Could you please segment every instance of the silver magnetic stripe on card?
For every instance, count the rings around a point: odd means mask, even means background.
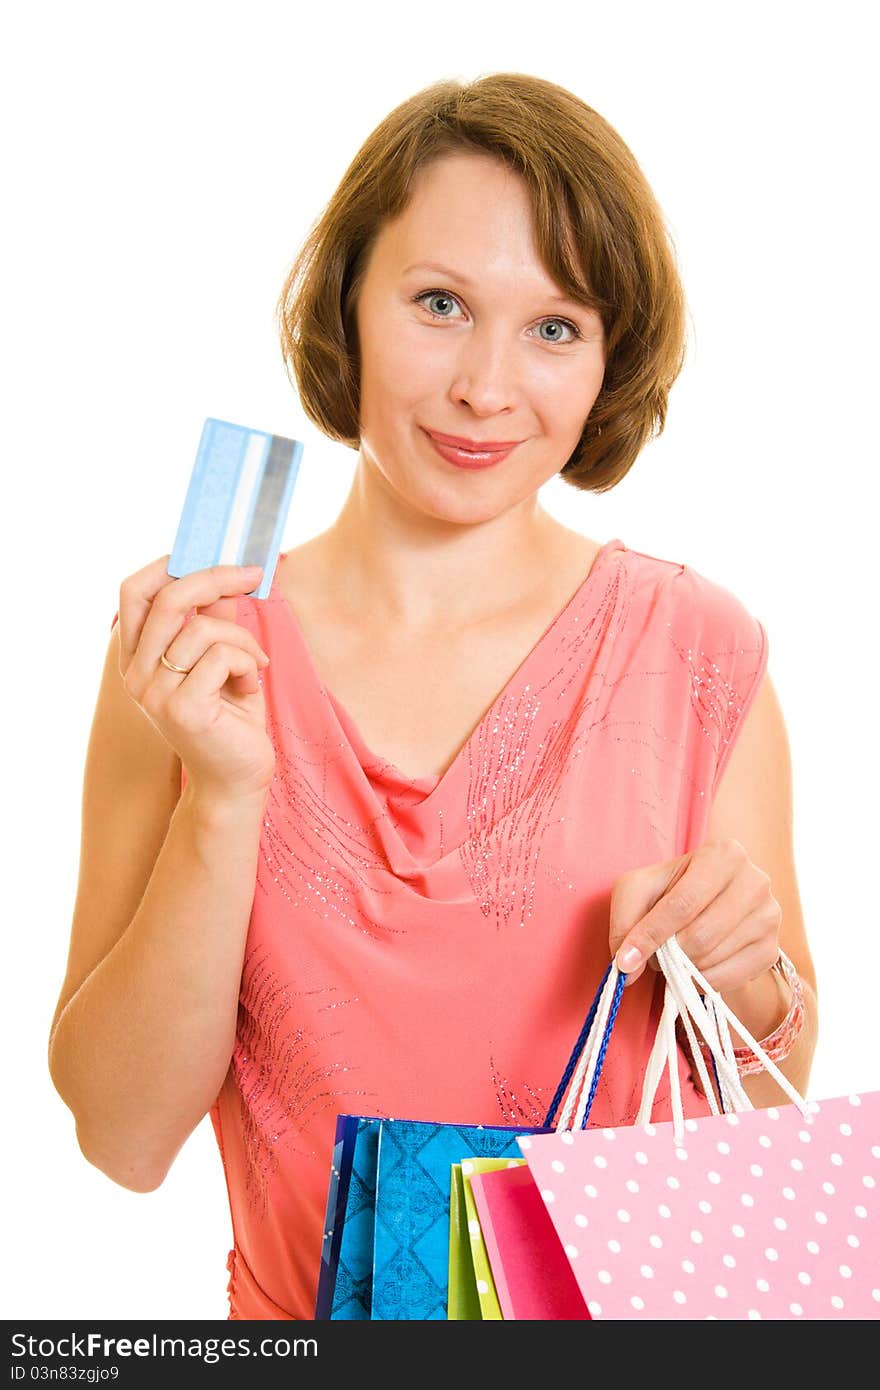
[[[272,436],[271,442],[241,560],[241,564],[264,564],[273,544],[276,526],[291,469],[295,442],[284,437]]]
[[[255,490],[260,485],[260,473],[267,450],[268,439],[264,432],[251,432],[241,463],[237,485],[220,551],[218,564],[237,564],[244,535],[247,529]]]

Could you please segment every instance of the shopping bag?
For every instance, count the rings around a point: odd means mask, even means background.
[[[370,1320],[447,1319],[448,1288],[450,1169],[465,1156],[520,1158],[516,1134],[539,1134],[541,1126],[525,1128],[443,1124],[414,1120],[342,1116],[338,1117],[315,1315],[316,1320]]]
[[[666,995],[636,1125],[611,1129],[563,1129],[519,1138],[518,1145],[593,1319],[876,1319],[880,1313],[880,1246],[877,1193],[880,1159],[880,1091],[806,1102],[697,971],[673,937],[656,954],[666,979]],[[699,1068],[698,1031],[709,1047],[715,1077],[701,1067],[712,1115],[685,1120],[675,1090],[675,1022],[681,1017]],[[732,1023],[793,1103],[754,1110],[739,1082],[727,1024]],[[673,1121],[650,1124],[652,1099],[665,1066],[673,1089]],[[577,1091],[600,1059],[587,1043],[592,1057],[580,1080],[576,1073],[567,1105],[577,1117],[583,1103]]]
[[[374,1222],[375,1181],[380,1119],[340,1114],[337,1122],[328,1192],[322,1253],[316,1302],[316,1319],[370,1320]]]
[[[468,1228],[468,1217],[465,1203],[464,1186],[460,1164],[453,1164],[451,1168],[450,1188],[449,1242],[448,1291],[447,1314],[448,1320],[480,1320],[482,1315],[471,1248],[471,1234]]]
[[[371,1320],[446,1319],[448,1315],[450,1176],[453,1165],[471,1157],[521,1159],[516,1136],[540,1134],[552,1125],[587,1038],[591,1037],[597,1009],[610,973],[606,971],[542,1126],[523,1127],[441,1123],[424,1120],[338,1115],[327,1200],[324,1236],[315,1311],[316,1320]],[[602,1025],[609,1033],[625,980],[619,976],[610,1017]]]
[[[449,1174],[452,1163],[469,1154],[485,1157],[521,1157],[512,1128],[441,1125],[415,1121],[395,1120],[381,1124],[377,1154],[371,1320],[445,1319],[447,1315],[448,1282]]]
[[[501,1320],[503,1316],[481,1227],[473,1191],[474,1178],[491,1171],[504,1171],[510,1163],[518,1164],[522,1162],[521,1158],[499,1159],[488,1159],[471,1156],[460,1163],[471,1257],[479,1308],[479,1317],[483,1320]]]
[[[604,1130],[571,1131],[519,1139],[539,1196],[593,1319],[877,1319],[880,1315],[880,1247],[876,1180],[880,1169],[880,1092],[823,1100],[806,1121],[794,1105],[686,1120],[683,1146],[674,1144],[671,1122]]]
[[[507,1320],[590,1320],[591,1314],[531,1172],[524,1164],[475,1173],[471,1179],[471,1188],[501,1314]],[[533,1136],[537,1141],[553,1136]]]

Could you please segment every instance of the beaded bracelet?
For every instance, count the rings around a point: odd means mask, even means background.
[[[779,958],[773,967],[788,984],[792,992],[792,1001],[787,1014],[778,1027],[765,1039],[761,1040],[761,1046],[773,1062],[779,1063],[789,1056],[803,1026],[805,1018],[804,997],[802,981],[791,960],[780,949]],[[757,1074],[765,1069],[762,1060],[748,1047],[734,1048],[738,1074],[742,1076]]]
[[[771,1061],[778,1063],[786,1059],[791,1052],[805,1021],[804,995],[801,978],[789,957],[780,950],[778,959],[772,968],[779,973],[792,990],[792,1000],[788,1013],[776,1029],[766,1038],[760,1041],[760,1045]],[[733,1049],[739,1077],[757,1074],[765,1070],[763,1062],[748,1045]],[[707,1061],[711,1061],[711,1050],[703,1039],[699,1039],[700,1048]],[[686,1041],[678,1019],[677,1031],[682,1042]]]

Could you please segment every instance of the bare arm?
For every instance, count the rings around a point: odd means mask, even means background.
[[[656,949],[673,935],[710,985],[720,993],[743,1027],[760,1043],[780,1026],[791,1005],[791,991],[772,968],[781,948],[791,959],[804,985],[803,1027],[786,1060],[777,1063],[786,1080],[805,1095],[818,1033],[818,1011],[816,981],[800,903],[793,853],[791,760],[782,713],[769,677],[765,675],[724,771],[711,808],[704,844],[678,858],[620,875],[612,891],[610,943],[621,967],[637,980]],[[743,1087],[755,1107],[785,1103],[788,1093],[767,1072],[743,1078]],[[745,1042],[731,1025],[734,1046]]]
[[[198,805],[187,786],[175,810],[144,897],[129,926],[60,1012],[50,1042],[50,1070],[55,1087],[75,1116],[79,1144],[87,1159],[123,1186],[146,1192],[160,1185],[178,1151],[214,1101],[226,1075],[234,1043],[242,960],[253,893],[263,805],[212,808]]]
[[[818,1035],[818,1003],[815,971],[808,943],[795,866],[793,818],[793,778],[790,746],[780,702],[768,674],[762,682],[723,775],[709,816],[708,839],[736,838],[746,847],[752,859],[768,873],[782,914],[779,942],[801,976],[804,994],[804,1024],[787,1060],[778,1064],[781,1071],[800,1093],[806,1096]],[[766,971],[737,991],[721,991],[726,1003],[759,1042],[781,1023],[791,1005],[791,992],[775,972]],[[763,1107],[785,1103],[788,1098],[768,1073],[743,1077],[743,1086],[754,1106]],[[734,1045],[745,1045],[737,1034]]]
[[[214,602],[184,630],[179,627],[189,600],[205,603],[218,591],[230,592],[228,570],[205,571],[171,583],[159,561],[123,585],[125,609],[111,637],[89,741],[84,778],[80,872],[66,974],[49,1034],[49,1068],[53,1083],[75,1118],[78,1142],[86,1158],[115,1181],[136,1191],[152,1190],[162,1182],[178,1150],[214,1101],[225,1077],[233,1050],[244,948],[254,890],[260,832],[269,783],[261,694],[255,677],[256,640],[244,629],[218,619],[235,601]],[[253,777],[189,779],[181,796],[181,759],[153,718],[168,721],[169,696],[177,720],[167,726],[190,740],[195,765],[203,749],[218,772],[255,770]],[[178,676],[153,679],[156,656],[180,628],[172,658],[193,670],[184,692]],[[238,671],[238,705],[232,680],[222,683],[232,666]],[[206,724],[212,697],[222,719]],[[141,594],[145,583],[161,589],[158,599]]]

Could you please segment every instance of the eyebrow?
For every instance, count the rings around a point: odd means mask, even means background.
[[[414,271],[431,271],[459,282],[467,288],[473,288],[474,282],[468,277],[453,269],[434,262],[423,262],[410,265],[402,273],[406,275]],[[571,298],[563,294],[550,294],[542,296],[549,302],[572,306],[584,311],[591,311],[591,306],[583,302]]]

